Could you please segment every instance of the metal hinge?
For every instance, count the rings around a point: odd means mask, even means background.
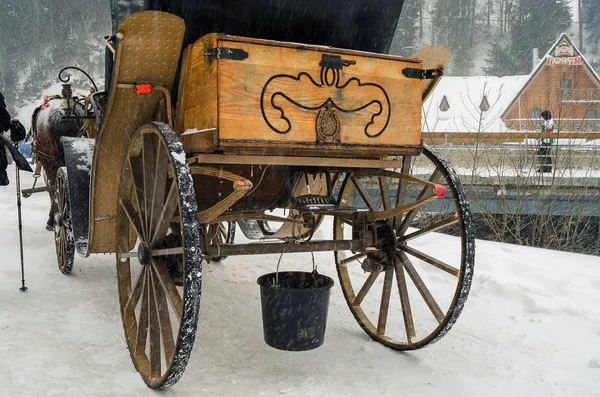
[[[215,47],[208,52],[203,55],[210,57],[212,60],[216,59],[239,60],[243,60],[248,57],[248,53],[242,49],[235,48],[219,47]]]
[[[431,79],[443,76],[443,69],[440,68],[436,69],[422,69],[410,68],[406,68],[402,70],[402,74],[408,78],[423,79]]]

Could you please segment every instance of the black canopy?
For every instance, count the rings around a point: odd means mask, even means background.
[[[387,53],[394,35],[404,0],[199,0],[111,0],[111,13],[114,31],[122,20],[132,13],[147,10],[166,11],[182,17],[185,21],[187,29],[185,41],[186,45],[192,43],[205,34],[210,33],[221,33],[258,38],[295,42],[361,50],[373,52]]]

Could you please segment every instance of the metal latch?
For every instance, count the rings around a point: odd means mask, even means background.
[[[324,68],[330,68],[334,69],[341,70],[343,66],[347,66],[356,64],[356,60],[346,60],[337,55],[333,55],[323,54],[322,59],[319,65]]]
[[[402,74],[408,78],[423,79],[423,80],[427,79],[431,79],[443,76],[443,69],[440,68],[436,69],[422,69],[410,68],[406,68],[402,70]]]
[[[219,47],[215,47],[208,52],[203,55],[210,57],[213,61],[215,59],[238,60],[243,60],[248,58],[248,53],[242,49],[236,48]]]

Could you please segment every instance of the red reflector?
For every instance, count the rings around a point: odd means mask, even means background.
[[[141,83],[135,85],[134,88],[135,93],[139,95],[142,94],[147,94],[152,93],[152,86],[148,83]]]
[[[447,190],[444,186],[437,184],[435,184],[436,197],[439,198],[444,198]]]

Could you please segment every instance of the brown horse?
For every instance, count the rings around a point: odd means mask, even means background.
[[[58,168],[66,165],[60,139],[64,136],[73,137],[77,136],[82,127],[83,123],[82,119],[66,119],[62,116],[69,115],[81,116],[85,113],[83,107],[80,103],[71,101],[71,112],[67,111],[68,107],[62,96],[55,96],[51,97],[45,97],[44,104],[37,108],[32,115],[32,151],[36,154],[37,160],[41,163],[47,177],[48,185],[54,185]],[[46,228],[53,231],[54,223],[54,215],[53,206],[51,206]],[[54,200],[53,191],[49,191],[51,202]]]

